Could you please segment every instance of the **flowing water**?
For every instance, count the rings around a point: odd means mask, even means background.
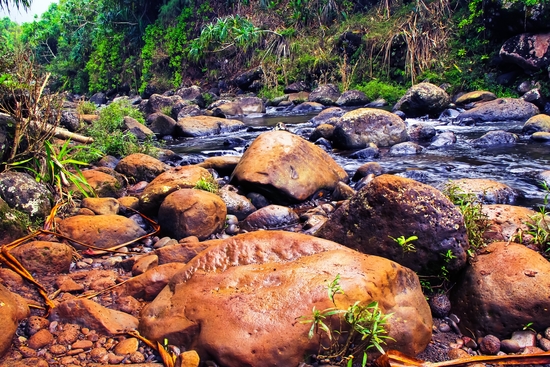
[[[403,156],[390,156],[387,149],[381,149],[380,158],[370,159],[379,163],[389,174],[397,174],[439,187],[450,180],[462,178],[488,178],[504,183],[517,190],[520,195],[516,205],[534,208],[543,203],[545,194],[536,178],[536,174],[550,169],[550,143],[535,142],[520,134],[524,123],[516,122],[483,123],[475,126],[460,126],[446,123],[436,120],[420,120],[406,119],[409,126],[415,123],[430,124],[439,132],[450,131],[454,132],[457,138],[457,144],[433,150],[426,149],[422,154]],[[241,155],[254,138],[263,132],[271,130],[278,122],[283,122],[289,130],[307,139],[313,128],[312,124],[307,122],[315,115],[286,115],[278,113],[270,114],[250,116],[240,119],[248,126],[248,130],[217,136],[181,139],[171,143],[169,148],[188,159],[200,161],[209,156],[228,155]],[[517,134],[520,138],[516,144],[484,147],[474,147],[470,144],[471,140],[479,137],[490,130],[506,130]],[[349,159],[350,151],[333,151],[329,153],[348,173],[352,177],[358,167],[371,160]]]

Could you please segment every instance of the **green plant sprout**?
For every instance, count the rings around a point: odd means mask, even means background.
[[[524,236],[522,235],[526,234],[531,237],[529,241],[539,247],[544,253],[548,253],[550,250],[550,221],[548,208],[550,193],[550,188],[547,183],[543,181],[541,185],[546,192],[543,200],[543,204],[539,206],[538,213],[530,217],[529,221],[523,223],[529,228],[526,230],[519,229],[517,233],[511,238],[511,241],[517,241],[523,244]]]
[[[219,188],[218,189],[218,184],[215,182],[213,178],[207,178],[201,177],[196,183],[193,189],[197,189],[213,193],[217,193]]]
[[[364,306],[359,300],[345,310],[331,307],[321,311],[313,307],[312,315],[299,317],[301,323],[312,324],[308,332],[308,337],[312,339],[315,333],[324,332],[332,344],[327,348],[320,346],[324,353],[319,353],[317,359],[328,359],[334,364],[352,366],[355,357],[362,354],[362,367],[366,366],[368,357],[367,351],[373,348],[377,349],[380,353],[384,353],[382,345],[389,339],[394,340],[387,335],[385,326],[392,314],[384,314],[380,308],[378,302],[374,301]],[[334,297],[338,294],[343,294],[344,292],[340,285],[340,273],[328,286],[328,297],[335,304]],[[340,315],[338,319],[340,327],[332,330],[325,321],[328,317]],[[336,339],[335,334],[343,337]]]
[[[416,252],[416,249],[412,242],[418,240],[417,236],[414,235],[407,238],[406,239],[403,235],[397,238],[391,237],[393,236],[387,236],[392,239],[402,248],[404,253],[411,252]]]

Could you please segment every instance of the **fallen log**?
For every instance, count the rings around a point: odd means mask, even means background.
[[[44,123],[35,121],[31,121],[31,125],[36,128],[45,131],[52,131],[54,136],[61,139],[70,139],[79,143],[88,144],[93,143],[94,139],[80,134],[71,132],[64,128],[52,125],[48,123]]]

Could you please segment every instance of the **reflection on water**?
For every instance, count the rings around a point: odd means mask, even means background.
[[[465,126],[445,125],[436,120],[422,121],[407,119],[407,124],[419,123],[432,124],[438,132],[451,131],[457,135],[457,144],[435,150],[425,150],[421,155],[392,157],[388,153],[388,149],[381,149],[381,156],[373,160],[381,164],[387,173],[403,175],[439,187],[449,180],[464,178],[487,178],[502,182],[519,191],[522,196],[516,204],[531,207],[543,202],[544,194],[535,177],[538,172],[550,169],[550,144],[531,141],[529,138],[521,135],[523,123],[515,122],[486,123],[475,126]],[[240,119],[249,127],[246,131],[242,131],[219,136],[180,139],[174,142],[169,148],[180,154],[209,156],[226,155],[241,155],[251,141],[261,133],[270,130],[279,122],[285,123],[289,130],[306,138],[312,129],[311,124],[307,123],[314,115],[258,115]],[[471,140],[479,137],[490,130],[504,130],[516,133],[520,136],[518,144],[494,147],[474,147],[469,144]],[[329,153],[352,177],[358,167],[368,161],[349,158],[351,151],[335,152]]]

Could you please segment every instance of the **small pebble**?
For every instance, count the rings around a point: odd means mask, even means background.
[[[137,351],[130,355],[130,361],[132,361],[134,363],[142,363],[145,361],[145,357],[141,352]]]
[[[37,354],[36,350],[33,349],[26,346],[21,346],[19,349],[19,350],[23,357],[27,358],[36,357],[37,355]]]
[[[539,341],[539,346],[545,351],[550,351],[550,340],[545,338],[541,338]]]
[[[72,349],[91,349],[93,346],[93,342],[89,340],[79,340],[74,343],[71,346]]]
[[[495,355],[499,352],[501,348],[501,344],[500,339],[493,335],[485,335],[487,336],[483,337],[479,345],[479,346],[481,353],[488,355]]]
[[[524,330],[522,331],[517,331],[512,333],[512,335],[511,339],[517,341],[517,342],[521,348],[532,347],[536,345],[536,334],[533,332],[528,330]]]
[[[446,323],[441,323],[439,326],[439,331],[444,332],[449,332],[451,331],[451,327]]]
[[[131,354],[137,351],[139,346],[139,341],[135,338],[130,338],[120,341],[114,348],[114,353],[118,355],[124,355]]]
[[[57,344],[53,344],[49,349],[49,350],[52,354],[57,355],[65,354],[67,351],[67,347]]]
[[[49,320],[43,317],[35,316],[30,316],[26,327],[27,334],[30,336],[34,335],[37,332],[42,329],[44,329],[48,328],[50,324]]]
[[[98,347],[94,348],[90,351],[90,356],[94,361],[99,362],[101,358],[108,355],[108,353],[106,349],[101,347],[97,348]]]
[[[550,327],[549,327],[545,330],[544,335],[545,338],[550,340]]]
[[[47,329],[44,329],[40,330],[32,336],[30,338],[28,342],[28,346],[31,348],[36,350],[42,348],[46,346],[52,342],[54,338],[51,332]]]
[[[440,294],[433,297],[429,300],[429,305],[433,316],[437,318],[443,318],[447,316],[450,312],[451,308],[451,303],[447,295],[443,294]]]
[[[500,346],[501,351],[505,352],[506,353],[517,353],[522,349],[519,344],[515,340],[509,339],[505,339],[501,341],[501,348]]]
[[[447,352],[448,354],[449,360],[450,358],[452,360],[471,356],[464,350],[459,348],[452,348]]]
[[[121,355],[120,356],[113,353],[109,353],[108,356],[108,363],[111,364],[120,364],[125,358],[125,356]]]

